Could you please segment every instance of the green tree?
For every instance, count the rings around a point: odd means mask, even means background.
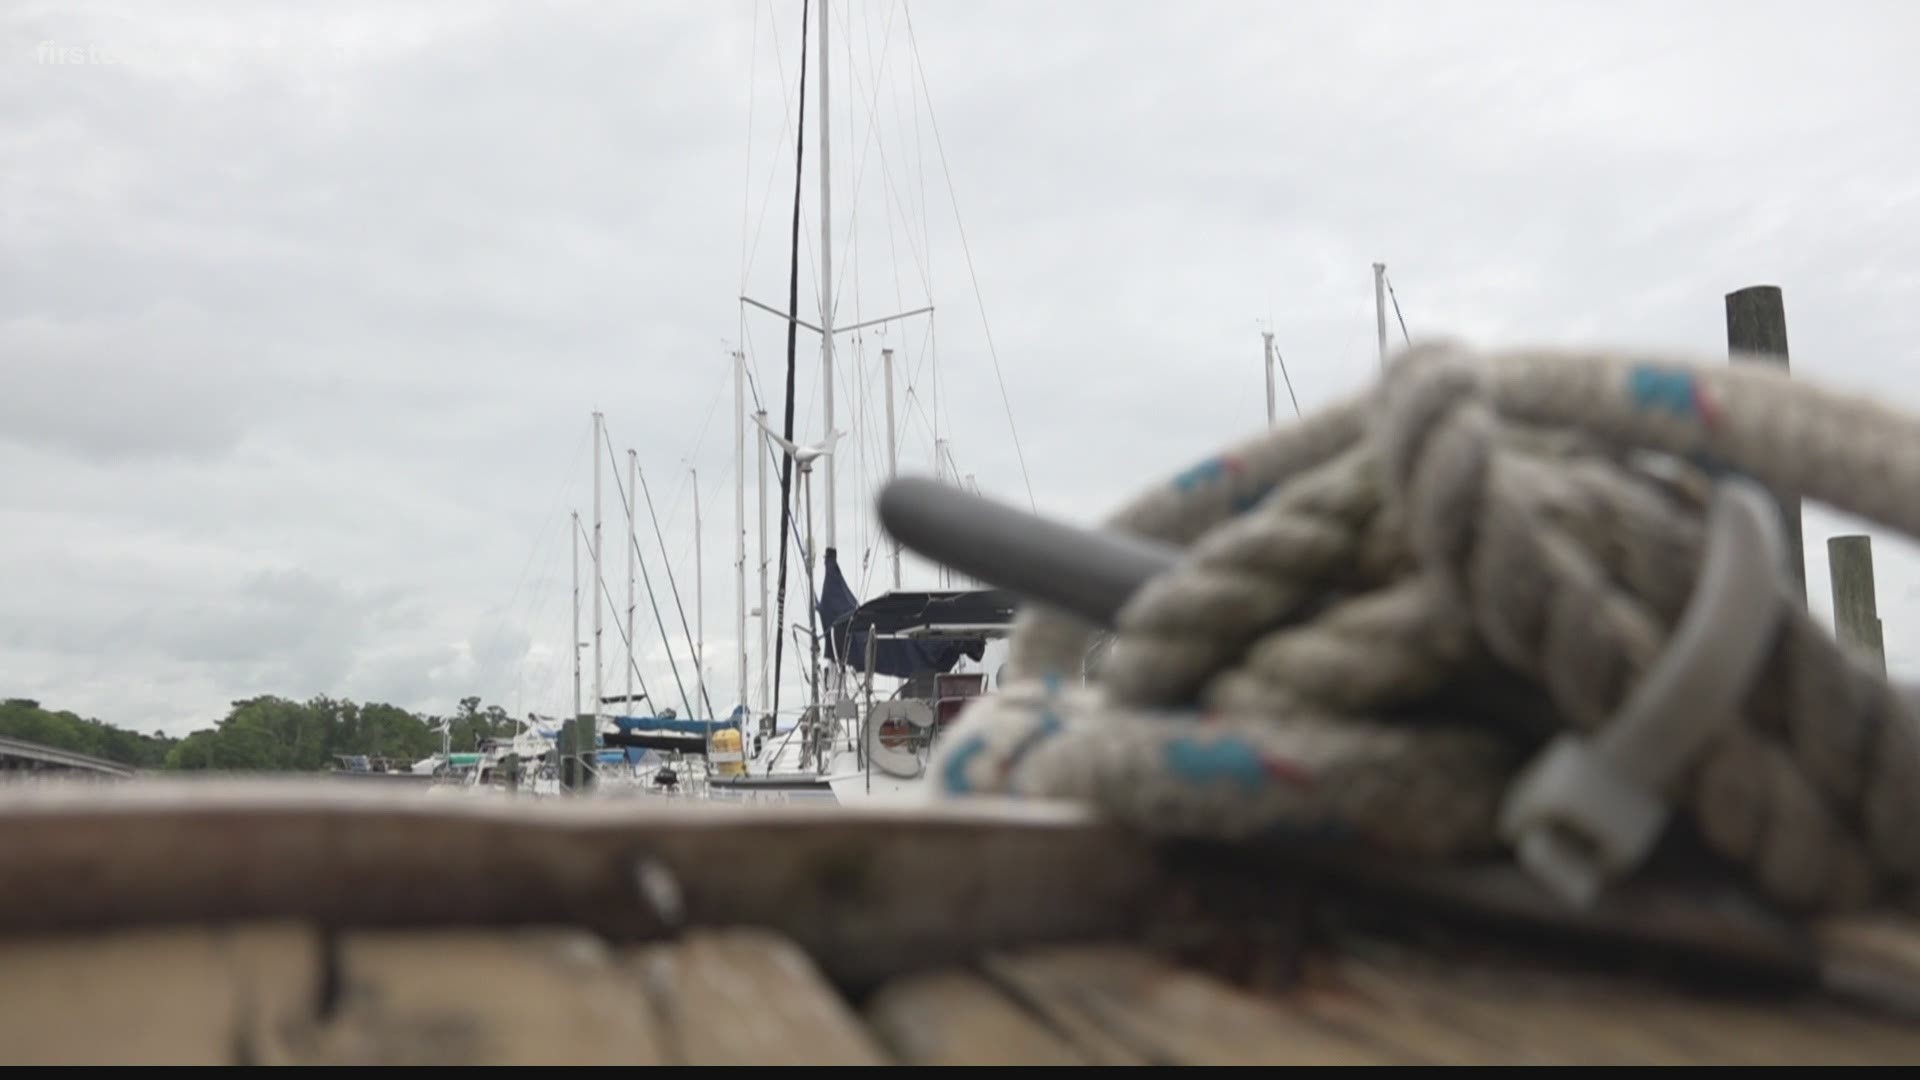
[[[138,768],[156,768],[162,765],[174,744],[173,740],[159,733],[145,735],[68,712],[47,710],[35,699],[9,698],[0,702],[0,735],[103,758]]]
[[[504,710],[473,695],[461,699],[453,716],[444,721],[384,703],[358,703],[323,695],[301,702],[269,694],[232,702],[226,717],[179,740],[157,732],[145,734],[46,708],[32,699],[10,698],[0,701],[0,734],[102,757],[139,767],[177,770],[314,771],[332,767],[338,755],[370,755],[415,761],[441,750],[440,723],[449,724],[455,751],[471,751],[486,739],[510,738],[518,728]]]
[[[192,734],[177,743],[167,754],[164,763],[165,769],[192,771],[217,768],[214,762],[214,748],[220,736],[215,729],[203,729]]]

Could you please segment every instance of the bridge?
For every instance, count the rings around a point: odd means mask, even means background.
[[[5,736],[0,736],[0,777],[12,777],[24,774],[65,773],[75,772],[124,778],[132,778],[135,770],[123,764],[89,755]]]

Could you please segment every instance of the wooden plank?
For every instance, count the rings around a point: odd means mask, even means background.
[[[0,933],[220,920],[295,919],[339,927],[422,927],[572,924],[618,941],[657,939],[690,927],[760,926],[784,933],[815,958],[830,978],[857,990],[912,971],[963,965],[988,951],[1075,940],[1137,940],[1174,882],[1156,848],[1075,808],[981,800],[933,806],[781,807],[667,801],[451,799],[414,790],[319,782],[133,781],[109,791],[0,791],[0,815],[10,842],[0,846]],[[1815,967],[1805,935],[1724,891],[1621,888],[1592,912],[1574,915],[1510,865],[1416,868],[1381,860],[1292,854],[1246,857],[1221,864],[1257,903],[1274,905],[1274,879],[1373,890],[1400,910],[1471,915],[1506,932],[1525,926],[1659,950],[1684,949],[1782,969]],[[668,888],[642,890],[640,866]]]
[[[1902,916],[1880,915],[1828,920],[1816,928],[1822,957],[1822,979],[1827,989],[1846,997],[1867,1002],[1910,1019],[1920,1019],[1920,920]]]
[[[282,1032],[295,1029],[318,1014],[323,1003],[329,964],[321,934],[313,927],[293,923],[235,925],[220,932],[233,974],[238,998],[241,1061],[247,1065],[262,1062]]]
[[[1045,949],[992,958],[987,969],[1064,1032],[1099,1063],[1197,1065],[1300,1064],[1352,1065],[1409,1063],[1407,1058],[1384,1047],[1353,1039],[1298,1010],[1237,991],[1213,979],[1175,967],[1140,950],[1124,946]]]
[[[1128,935],[1141,923],[1155,883],[1153,855],[1145,842],[1072,807],[979,800],[928,807],[815,807],[648,801],[452,798],[410,789],[291,780],[274,782],[170,780],[119,783],[110,790],[0,789],[0,815],[9,839],[0,849],[0,933],[282,917],[347,928],[573,924],[622,941],[661,938],[681,926],[764,926],[785,933],[818,959],[835,980],[870,986],[901,972],[961,962],[983,950],[1040,941]],[[674,904],[664,911],[636,886],[636,869],[644,862],[673,884]]]
[[[1341,965],[1342,979],[1370,1000],[1378,1011],[1371,1021],[1357,1020],[1356,1025],[1383,1038],[1405,1038],[1416,1053],[1443,1054],[1461,1064],[1558,1065],[1667,1063],[1686,1056],[1683,1050],[1613,1014],[1599,1001],[1583,1009],[1555,1000],[1553,987],[1531,987],[1531,993],[1499,992],[1396,967],[1380,968],[1355,962]],[[1424,1040],[1435,1028],[1449,1033],[1444,1047]],[[1404,1023],[1408,1016],[1420,1018],[1422,1031]]]
[[[235,934],[212,928],[182,927],[73,937],[57,936],[0,943],[0,1042],[11,1065],[232,1065],[246,1062],[250,1036],[258,1029],[310,1008],[320,983],[318,951],[313,935],[293,927],[253,928]]]
[[[1453,1017],[1438,1013],[1423,1002],[1402,996],[1369,994],[1362,989],[1317,973],[1310,973],[1302,985],[1282,999],[1285,1005],[1299,1011],[1352,1042],[1378,1047],[1388,1059],[1428,1065],[1508,1065],[1529,1063],[1527,1056],[1515,1052],[1510,1044],[1488,1038]]]
[[[1316,872],[1341,889],[1344,904],[1360,903],[1376,913],[1390,913],[1396,923],[1452,924],[1462,930],[1474,928],[1491,939],[1511,941],[1521,937],[1648,956],[1685,957],[1692,962],[1814,982],[1818,968],[1817,945],[1807,927],[1785,918],[1730,881],[1713,878],[1665,879],[1651,875],[1617,883],[1588,908],[1571,907],[1513,862],[1494,861],[1435,866],[1411,860],[1384,859],[1367,852],[1333,849],[1287,853],[1274,859],[1276,868],[1294,867],[1294,874]]]
[[[1069,1066],[1093,1064],[1086,1055],[983,978],[963,971],[942,971],[907,977],[887,985],[868,1002],[865,1012],[869,1024],[904,1064],[940,1066],[962,1065],[1003,1066]]]
[[[1153,1064],[1146,1049],[1132,1042],[1123,1031],[1115,1032],[1098,1004],[1084,1000],[1085,993],[1066,984],[1048,969],[1046,957],[1021,956],[989,958],[984,964],[987,975],[1064,1037],[1091,1064],[1101,1066],[1139,1066]]]
[[[674,1062],[692,1065],[876,1065],[888,1063],[883,1051],[807,956],[792,942],[776,934],[750,929],[698,932],[679,942],[644,948],[630,964],[665,1019]]]
[[[1912,1058],[1920,1052],[1920,1034],[1833,1010],[1804,995],[1748,995],[1693,993],[1652,981],[1539,968],[1493,968],[1474,972],[1430,963],[1378,963],[1345,956],[1336,963],[1340,980],[1378,1005],[1378,1016],[1354,1020],[1359,1027],[1381,1031],[1384,1037],[1407,1037],[1406,1016],[1419,1016],[1484,1046],[1479,1063],[1554,1064],[1867,1064]],[[1448,1057],[1459,1057],[1459,1047],[1448,1047]]]
[[[1878,1064],[1920,1064],[1920,1034],[1910,1022],[1869,1011],[1865,1012],[1837,1005],[1830,1000],[1807,1002],[1796,1010],[1796,1023],[1818,1033],[1822,1041],[1845,1046],[1850,1054],[1859,1054]]]
[[[640,1065],[663,1063],[662,1041],[645,995],[611,959],[603,943],[588,935],[569,931],[477,932],[350,932],[338,942],[336,997],[323,1014],[302,1025],[287,1025],[263,1049],[262,1060],[274,1064],[331,1065]]]

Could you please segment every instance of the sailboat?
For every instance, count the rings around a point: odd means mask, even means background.
[[[761,489],[760,636],[763,672],[753,728],[743,747],[744,766],[730,776],[709,772],[708,788],[715,793],[775,792],[849,800],[905,796],[920,780],[932,741],[969,699],[988,690],[987,670],[960,670],[985,663],[989,641],[1010,635],[1014,605],[1011,595],[987,589],[904,589],[897,544],[891,550],[892,588],[862,603],[841,566],[837,527],[837,470],[844,431],[835,426],[835,351],[840,335],[932,316],[933,305],[835,326],[829,12],[827,0],[815,0],[820,287],[818,324],[742,294],[742,307],[777,317],[788,337],[791,367],[795,335],[804,328],[820,340],[822,421],[819,436],[805,444],[790,430],[776,430],[762,410],[753,412]],[[780,685],[765,672],[767,652],[782,656],[784,593],[775,601],[767,588],[766,467],[770,460],[798,479],[798,491],[783,483],[777,504],[784,526],[793,526],[804,572],[809,610],[805,647],[807,702],[793,726],[781,730],[774,707]],[[744,706],[748,688],[745,489],[747,372],[743,353],[736,350],[736,574],[739,683]],[[898,471],[893,350],[883,349],[888,477]],[[814,486],[821,488],[821,534],[814,534]],[[789,289],[789,308],[799,296],[797,249]],[[950,457],[936,430],[935,467],[944,476],[943,458]],[[794,241],[798,245],[800,174],[795,174]],[[792,372],[783,414],[792,423]],[[878,679],[897,680],[897,687],[882,691]],[[803,56],[801,99],[804,116],[806,71]]]

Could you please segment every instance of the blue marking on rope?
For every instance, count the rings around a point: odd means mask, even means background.
[[[1190,781],[1201,783],[1223,780],[1232,782],[1249,792],[1258,790],[1267,778],[1268,772],[1258,752],[1248,744],[1232,739],[1219,739],[1203,742],[1181,738],[1169,742],[1165,751],[1167,764],[1176,774]]]
[[[1638,366],[1629,373],[1629,392],[1636,406],[1645,409],[1661,409],[1686,419],[1698,419],[1704,415],[1703,403],[1692,375],[1687,372],[1648,366]]]
[[[1050,708],[1043,712],[1037,726],[1019,741],[1003,763],[1001,771],[1003,776],[1010,772],[1015,766],[1033,747],[1057,734],[1064,729],[1064,724]]]
[[[973,759],[986,751],[986,743],[984,737],[976,736],[952,751],[947,761],[944,771],[944,780],[948,791],[960,793],[968,792],[971,788],[966,775],[966,769]]]
[[[1228,471],[1228,465],[1225,457],[1214,457],[1201,462],[1177,475],[1173,482],[1175,489],[1184,492],[1189,492],[1202,485],[1213,482]]]

